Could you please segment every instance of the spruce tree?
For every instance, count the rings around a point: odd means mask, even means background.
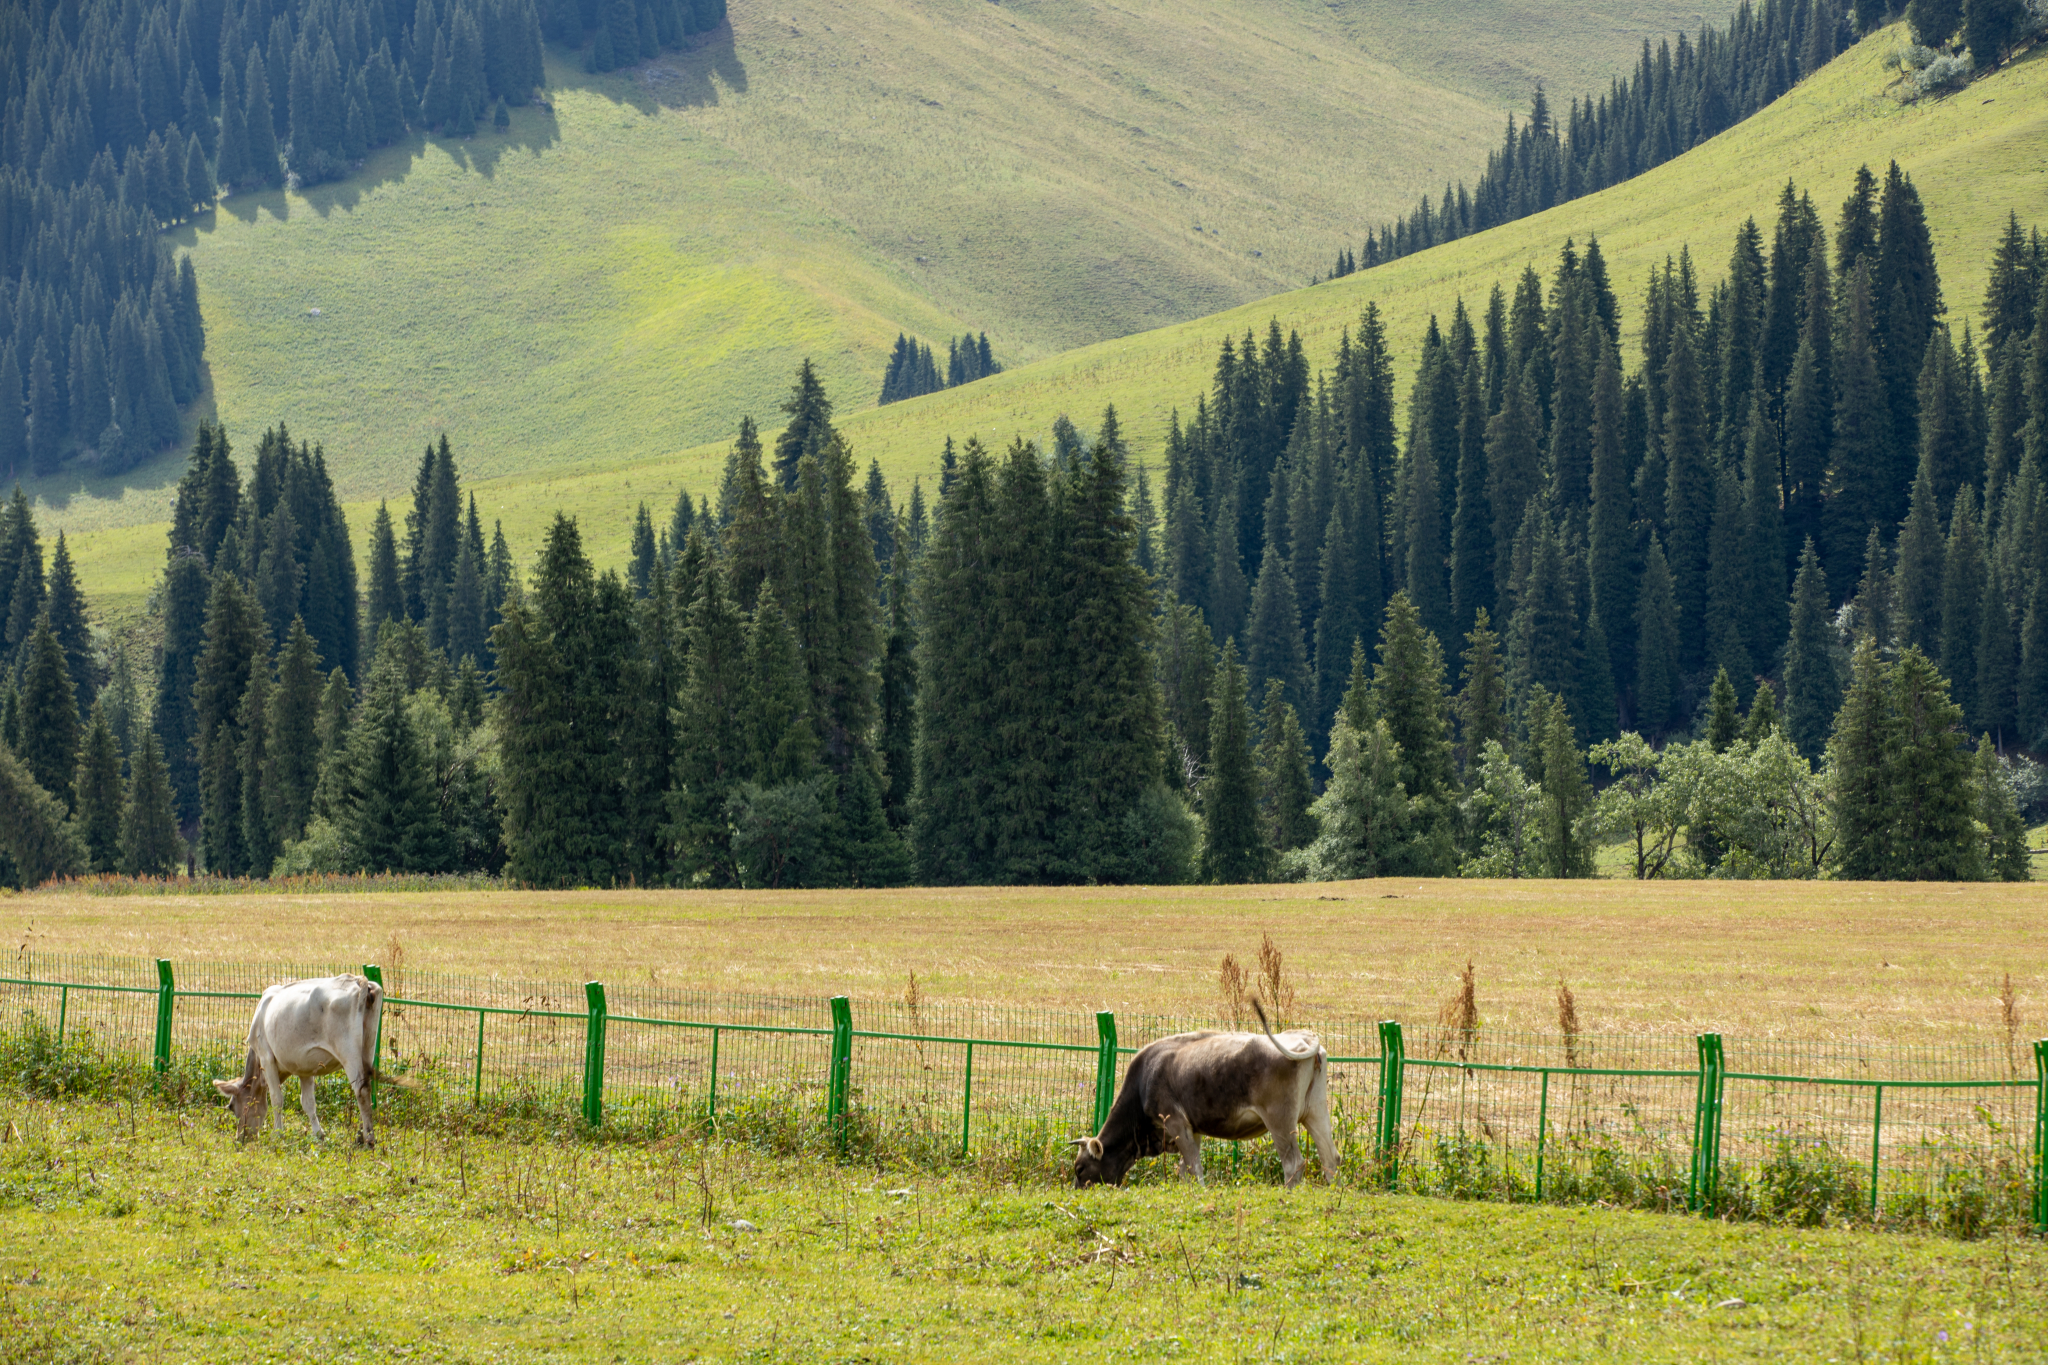
[[[79,761],[80,723],[76,697],[63,656],[46,611],[39,616],[24,649],[20,684],[18,756],[35,782],[70,810],[76,804],[73,783]]]
[[[1785,735],[1810,762],[1822,756],[1841,696],[1832,645],[1833,624],[1825,573],[1811,537],[1805,542],[1793,588],[1790,623],[1783,676],[1786,689]]]
[[[173,796],[158,737],[153,733],[145,733],[134,751],[127,797],[120,825],[117,870],[129,876],[169,876],[174,872],[182,856]]]
[[[732,853],[726,810],[736,786],[751,775],[747,754],[749,738],[743,718],[749,688],[746,625],[726,593],[724,574],[715,562],[706,568],[701,589],[690,607],[687,630],[687,673],[676,711],[677,748],[669,811],[669,835],[683,884],[734,885],[739,871]]]
[[[165,571],[162,593],[164,629],[152,726],[162,745],[179,820],[186,823],[199,816],[198,749],[198,722],[194,694],[199,658],[204,646],[208,583],[204,561],[196,549],[173,549]]]
[[[385,621],[405,619],[405,607],[394,530],[387,503],[381,501],[373,523],[366,619],[373,648],[377,629]]]
[[[1716,500],[1710,542],[1709,577],[1706,605],[1707,660],[1733,680],[1739,680],[1738,694],[1744,701],[1753,688],[1756,670],[1746,641],[1745,620],[1753,611],[1754,596],[1749,573],[1752,563],[1747,544],[1748,521],[1734,474],[1724,467],[1716,480]]]
[[[921,627],[917,647],[918,705],[915,785],[912,804],[913,838],[921,879],[930,884],[956,884],[988,878],[983,868],[995,814],[991,807],[990,758],[1003,717],[991,708],[997,666],[984,639],[987,604],[997,590],[994,468],[978,440],[969,441],[951,486],[942,490],[933,538],[920,567],[917,618]]]
[[[1498,649],[1498,639],[1483,608],[1466,636],[1461,661],[1462,687],[1457,702],[1463,762],[1468,778],[1476,772],[1488,742],[1505,743],[1507,687]]]
[[[1556,878],[1581,878],[1594,876],[1593,839],[1588,820],[1594,801],[1582,751],[1577,744],[1572,719],[1562,697],[1547,696],[1539,690],[1531,702],[1531,743],[1541,757],[1541,821],[1539,845],[1546,875]]]
[[[1776,429],[1768,418],[1763,400],[1753,404],[1742,493],[1747,582],[1752,599],[1743,615],[1751,660],[1759,673],[1773,673],[1789,628],[1788,611],[1787,552],[1779,470],[1779,450]]]
[[[1706,611],[1712,582],[1711,557],[1712,526],[1717,502],[1717,485],[1710,453],[1705,398],[1690,329],[1682,325],[1674,328],[1666,376],[1667,405],[1662,433],[1666,467],[1666,550],[1673,597],[1686,628],[1678,635],[1680,669],[1688,672],[1706,661],[1712,644]]]
[[[317,649],[301,620],[295,619],[278,659],[276,684],[270,695],[270,710],[266,720],[268,744],[267,767],[262,779],[265,800],[278,845],[301,838],[311,817],[313,797],[319,780],[322,746],[319,728],[323,685]]]
[[[440,872],[451,867],[454,851],[436,794],[430,755],[408,708],[404,672],[393,650],[380,650],[366,680],[360,717],[351,729],[345,756],[345,826],[353,855],[363,869],[375,872]]]
[[[1416,843],[1412,856],[1416,872],[1448,873],[1456,865],[1453,832],[1456,787],[1448,694],[1441,646],[1405,594],[1396,593],[1386,608],[1371,691],[1372,709],[1399,748],[1401,783],[1410,800]]]
[[[1524,372],[1506,394],[1500,409],[1488,422],[1485,450],[1488,477],[1487,500],[1493,515],[1492,536],[1494,601],[1505,601],[1513,580],[1513,545],[1531,499],[1540,488],[1540,460],[1537,443],[1542,421],[1534,375]]]
[[[1954,700],[1969,721],[1982,720],[1976,678],[1981,639],[1979,633],[1986,587],[1986,564],[1973,490],[1965,485],[1957,497],[1943,557],[1939,662],[1942,674],[1948,679]]]
[[[1480,382],[1480,362],[1466,364],[1460,382],[1459,454],[1451,546],[1450,590],[1453,620],[1461,625],[1474,620],[1480,611],[1491,613],[1495,604],[1493,517],[1487,491],[1489,480],[1486,455],[1487,412]]]
[[[1881,649],[1889,648],[1894,642],[1898,622],[1896,575],[1888,569],[1889,557],[1879,528],[1872,526],[1866,539],[1863,574],[1852,604],[1852,617],[1855,635],[1867,634],[1877,641]]]
[[[194,693],[200,804],[200,856],[207,870],[223,876],[240,876],[250,871],[243,831],[243,796],[241,703],[253,671],[263,665],[263,634],[260,614],[252,597],[230,571],[215,574],[206,614],[205,643],[197,663]]]
[[[1709,691],[1707,737],[1712,752],[1723,753],[1741,736],[1741,713],[1736,691],[1726,669],[1722,668],[1717,673]]]
[[[1246,675],[1232,642],[1226,640],[1211,706],[1212,718],[1209,769],[1202,793],[1205,833],[1201,862],[1201,879],[1210,883],[1234,884],[1263,881],[1270,865],[1270,849],[1260,827],[1256,773],[1252,748],[1252,719],[1246,697]]]
[[[447,599],[445,654],[455,662],[487,660],[489,656],[486,629],[486,588],[483,575],[484,566],[471,539],[464,535],[459,547]]]
[[[2017,806],[2011,786],[1988,734],[1977,744],[1975,768],[1976,820],[1985,833],[1981,867],[1988,879],[2010,882],[2030,881],[2031,866],[2025,822]]]
[[[114,872],[119,860],[119,836],[125,796],[119,748],[101,703],[94,702],[81,748],[74,787],[76,824],[87,851],[90,871],[97,873]]]
[[[89,710],[98,692],[95,660],[87,606],[64,535],[60,530],[52,556],[46,589],[45,608],[49,614],[53,633],[64,656],[67,670],[81,714]]]
[[[1268,682],[1262,710],[1261,740],[1258,755],[1260,804],[1270,845],[1281,853],[1307,845],[1316,835],[1316,824],[1309,810],[1316,796],[1310,776],[1310,754],[1294,708],[1285,700],[1283,687],[1275,680]]]
[[[748,628],[745,665],[746,681],[740,717],[749,779],[767,788],[811,779],[818,772],[819,742],[809,714],[809,691],[797,641],[769,583],[765,588]]]
[[[1246,631],[1248,680],[1251,687],[1263,690],[1269,682],[1280,682],[1289,706],[1305,705],[1307,666],[1297,608],[1297,596],[1285,556],[1277,546],[1268,543],[1253,595],[1250,621]]]
[[[1344,499],[1333,504],[1323,541],[1319,593],[1321,608],[1315,625],[1315,695],[1310,713],[1311,732],[1319,742],[1326,736],[1344,688],[1351,652],[1364,631],[1364,622],[1360,613],[1353,556],[1355,548],[1345,517]],[[1491,563],[1486,568],[1490,585]]]
[[[1638,645],[1634,712],[1636,724],[1653,739],[1664,734],[1671,726],[1681,670],[1679,638],[1681,627],[1668,564],[1659,538],[1652,532],[1637,601],[1637,631]]]
[[[1625,412],[1618,351],[1609,341],[1595,338],[1599,348],[1592,389],[1592,448],[1587,536],[1589,593],[1606,629],[1612,657],[1626,666],[1617,682],[1626,685],[1634,658],[1634,606],[1637,577],[1635,528],[1632,523],[1632,496],[1625,444]]]
[[[1616,737],[1619,729],[1618,697],[1614,680],[1613,651],[1597,605],[1588,609],[1584,634],[1583,662],[1573,700],[1590,742],[1600,742]]]
[[[1894,843],[1902,814],[1890,757],[1902,738],[1892,702],[1887,671],[1872,639],[1866,635],[1858,641],[1852,664],[1851,679],[1828,742],[1828,767],[1836,840],[1833,854],[1838,876],[1852,880],[1888,879],[1900,859]]]
[[[1982,727],[2001,742],[2017,738],[2018,696],[2021,645],[2009,601],[2009,593],[1999,560],[1990,558],[1977,626],[1976,699]]]
[[[1838,324],[1840,342],[1835,359],[1837,387],[1833,438],[1822,519],[1824,564],[1835,581],[1846,582],[1854,576],[1869,527],[1884,524],[1888,496],[1883,486],[1889,473],[1889,409],[1880,375],[1873,325],[1870,271],[1867,261],[1858,261],[1845,291]]]
[[[1918,650],[1909,646],[1891,668],[1889,699],[1894,718],[1894,743],[1888,750],[1885,774],[1890,790],[1887,804],[1897,820],[1889,846],[1893,856],[1885,871],[1888,878],[1910,880],[1955,880],[1975,876],[1979,865],[1973,822],[1978,800],[1961,707],[1949,699],[1947,687],[1932,663]]]
[[[636,600],[644,599],[647,595],[657,556],[657,544],[651,517],[646,502],[638,503],[631,539],[628,561],[627,579]]]
[[[244,870],[251,876],[268,877],[281,846],[275,811],[264,783],[274,755],[268,728],[272,690],[268,663],[260,660],[252,670],[248,686],[238,707],[240,794]]]
[[[804,456],[820,457],[836,433],[831,425],[832,405],[808,357],[802,361],[790,394],[781,407],[789,421],[777,439],[773,463],[777,484],[786,492],[797,487],[797,465]]]
[[[914,781],[917,698],[916,635],[910,612],[910,587],[907,546],[895,553],[889,591],[889,622],[879,680],[880,732],[876,748],[883,765],[882,807],[892,829],[907,829]]]

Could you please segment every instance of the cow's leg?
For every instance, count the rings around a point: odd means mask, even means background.
[[[315,1085],[316,1079],[313,1075],[308,1074],[298,1077],[301,1104],[308,1120],[313,1137],[317,1140],[324,1140],[324,1134],[317,1116]]]
[[[1178,1108],[1160,1117],[1163,1129],[1181,1155],[1180,1174],[1184,1177],[1190,1177],[1199,1183],[1205,1183],[1202,1169],[1200,1140],[1194,1133],[1184,1113]]]
[[[358,1106],[360,1119],[359,1140],[365,1147],[374,1147],[371,1096],[371,1068],[359,1059],[349,1059],[344,1066]]]
[[[268,1110],[273,1131],[281,1135],[282,1129],[282,1111],[285,1101],[285,1093],[283,1089],[283,1079],[274,1056],[264,1055],[260,1060],[266,1092]]]
[[[1301,1180],[1306,1164],[1294,1132],[1295,1115],[1282,1117],[1267,1113],[1262,1115],[1272,1138],[1276,1153],[1282,1164],[1286,1186],[1291,1188]]]
[[[1313,1078],[1300,1120],[1308,1130],[1314,1142],[1326,1183],[1335,1183],[1336,1157],[1330,1116],[1326,1061],[1318,1057]]]

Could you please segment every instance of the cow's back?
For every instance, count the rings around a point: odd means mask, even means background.
[[[366,1070],[371,1062],[383,997],[381,986],[361,976],[345,975],[282,984],[265,989],[251,1026],[250,1048],[268,1057],[283,1075],[318,1075],[344,1068],[346,1059],[355,1058]]]
[[[1281,1100],[1282,1095],[1304,1095],[1312,1070],[1322,1063],[1323,1050],[1311,1035],[1281,1035],[1292,1043],[1303,1040],[1315,1049],[1306,1059],[1286,1056],[1262,1035],[1205,1031],[1158,1040],[1161,1053],[1149,1076],[1144,1106],[1153,1113],[1177,1106],[1196,1130],[1216,1136],[1248,1136],[1264,1130],[1257,1110]]]

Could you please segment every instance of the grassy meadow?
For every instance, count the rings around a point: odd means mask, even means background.
[[[242,1149],[222,1114],[137,1103],[33,1100],[10,1092],[0,1107],[0,1360],[880,1360],[1158,1358],[1212,1361],[1737,1360],[2027,1361],[2048,1358],[2048,1248],[2032,1237],[1963,1242],[1906,1234],[1768,1227],[1617,1210],[1481,1205],[1306,1185],[1293,1192],[1216,1175],[1205,1189],[1162,1180],[1118,1190],[1068,1191],[965,1171],[943,1174],[835,1162],[680,1136],[652,1144],[523,1141],[427,1128],[386,1130],[375,1153],[308,1141],[301,1121]]]
[[[589,979],[730,992],[885,1000],[900,998],[913,971],[926,999],[1171,1013],[1214,1010],[1222,955],[1252,961],[1265,934],[1283,950],[1300,1012],[1433,1022],[1466,963],[1474,965],[1479,1015],[1486,1029],[1555,1031],[1557,985],[1569,982],[1584,1029],[1671,1033],[1716,1029],[1751,1038],[1908,1044],[2003,1041],[1999,983],[2010,972],[2024,1039],[2048,1035],[2048,922],[2035,886],[1970,884],[1383,881],[1243,887],[940,889],[811,892],[501,891],[351,895],[107,896],[58,887],[0,900],[7,943],[40,951],[248,963],[337,962],[574,981]]]

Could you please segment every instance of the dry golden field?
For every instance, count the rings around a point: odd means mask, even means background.
[[[10,948],[238,962],[380,962],[388,966],[739,991],[894,998],[914,970],[925,998],[1186,1012],[1212,1007],[1222,954],[1250,960],[1267,933],[1283,949],[1305,1023],[1318,1011],[1432,1021],[1467,960],[1475,966],[1481,1020],[1494,1028],[1553,1029],[1558,982],[1570,982],[1584,1028],[1676,1031],[1715,1028],[1752,1037],[1908,1043],[2004,1039],[1999,987],[2009,972],[2025,1037],[2048,1035],[2048,892],[2038,885],[1402,881],[1217,888],[923,889],[888,892],[499,891],[405,894],[114,897],[51,889],[0,901]]]

